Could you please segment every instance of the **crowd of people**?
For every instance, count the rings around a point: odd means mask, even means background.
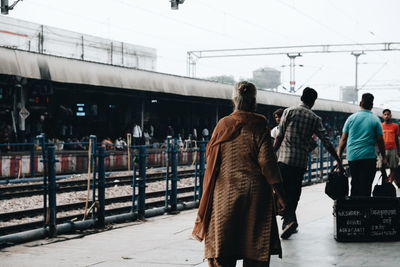
[[[186,147],[190,148],[195,147],[198,141],[209,141],[209,131],[207,127],[200,128],[199,135],[197,128],[193,128],[190,133],[185,133],[185,130],[181,129],[176,133],[173,127],[169,124],[162,137],[159,133],[156,137],[154,125],[145,126],[143,131],[141,126],[135,123],[121,136],[114,138],[108,136],[102,137],[97,141],[108,150],[126,150],[128,145],[128,138],[130,138],[130,146],[143,145],[151,145],[156,148],[164,148],[169,140],[175,140],[177,145],[182,148]],[[67,135],[63,135],[63,137],[51,137],[46,139],[46,143],[51,143],[55,144],[56,150],[59,151],[67,150],[72,151],[87,150],[89,143],[89,136],[77,137],[73,137],[71,132]],[[23,145],[31,143],[27,139],[20,143],[16,142],[14,134],[11,126],[2,122],[0,132],[0,152],[31,150],[31,145]],[[41,149],[40,145],[33,137],[32,142],[37,144],[35,146],[37,150]]]
[[[368,93],[362,95],[359,111],[349,117],[345,122],[337,152],[321,119],[311,110],[318,97],[317,91],[308,87],[303,90],[299,105],[275,111],[273,115],[278,125],[270,131],[266,117],[256,113],[256,87],[251,83],[243,81],[235,84],[232,98],[234,105],[234,112],[221,119],[215,127],[206,151],[207,165],[203,185],[203,193],[192,234],[197,239],[205,243],[205,257],[210,266],[235,266],[237,260],[243,259],[243,266],[269,266],[270,257],[275,254],[282,255],[276,216],[281,215],[283,220],[280,238],[288,239],[298,231],[299,224],[296,215],[296,211],[301,194],[303,177],[307,167],[307,159],[309,152],[316,148],[315,138],[318,137],[327,150],[335,159],[339,172],[345,173],[342,156],[346,147],[351,177],[351,196],[371,196],[371,189],[376,170],[376,145],[381,158],[381,166],[390,168],[389,182],[395,181],[399,185],[399,177],[395,177],[400,155],[399,139],[399,126],[391,121],[391,111],[386,108],[383,112],[383,123],[371,112],[374,96]]]
[[[165,148],[168,143],[174,142],[180,149],[187,148],[192,148],[197,146],[197,141],[208,141],[209,137],[209,130],[204,127],[199,138],[197,135],[197,129],[195,128],[193,129],[193,133],[188,134],[187,136],[183,136],[181,133],[175,134],[172,126],[170,124],[168,127],[167,134],[164,139],[160,142],[154,138],[153,133],[146,130],[142,131],[141,127],[139,125],[135,124],[129,138],[127,134],[126,138],[120,137],[116,138],[114,141],[109,137],[105,137],[101,142],[102,146],[108,149],[122,150],[126,150],[129,144],[129,142],[131,146],[144,145],[150,145],[155,148]],[[130,142],[128,140],[130,137]]]

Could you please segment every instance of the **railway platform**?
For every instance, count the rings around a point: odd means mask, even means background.
[[[191,231],[196,214],[196,210],[188,210],[175,215],[167,215],[150,218],[145,221],[114,225],[107,230],[95,231],[83,234],[62,235],[56,238],[37,241],[0,249],[0,266],[102,266],[137,266],[150,267],[207,266],[207,262],[202,262],[203,244],[191,238]],[[271,260],[271,266],[276,267],[313,267],[337,266],[344,267],[356,266],[371,267],[390,267],[399,266],[400,256],[400,242],[391,242],[343,243],[335,241],[333,237],[333,222],[332,209],[333,201],[324,194],[324,183],[304,187],[298,210],[299,232],[295,234],[288,240],[282,240],[283,252],[283,260],[274,256]],[[236,265],[241,266],[241,262]]]

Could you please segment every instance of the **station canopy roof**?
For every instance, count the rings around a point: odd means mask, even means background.
[[[86,61],[30,52],[8,48],[0,47],[0,74],[11,75],[34,79],[46,80],[63,83],[77,84],[147,91],[208,98],[231,99],[233,86],[228,84],[161,73]],[[262,90],[258,90],[257,101],[260,104],[285,107],[297,105],[300,103],[299,96]],[[353,113],[360,109],[357,105],[337,101],[322,99],[318,99],[313,109],[321,111],[332,111],[349,113]],[[373,112],[379,116],[382,114],[382,109],[374,107]],[[394,118],[400,119],[400,112],[394,111],[392,113]]]

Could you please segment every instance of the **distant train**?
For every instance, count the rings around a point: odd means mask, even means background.
[[[47,137],[64,141],[78,141],[92,134],[96,135],[99,140],[108,137],[113,140],[132,132],[135,126],[140,126],[143,132],[151,133],[151,142],[163,142],[168,134],[185,139],[189,136],[200,138],[202,129],[206,129],[211,132],[218,120],[232,111],[231,97],[232,93],[232,85],[155,72],[61,57],[0,47],[0,143],[27,143],[40,133],[45,133]],[[318,99],[313,109],[322,117],[331,135],[337,135],[347,117],[358,110],[358,106],[337,101]],[[267,116],[273,127],[272,113],[275,109],[299,104],[299,96],[259,90],[257,97],[258,104],[257,111]],[[400,119],[400,112],[393,111],[393,118]],[[380,115],[383,109],[374,108],[375,114]],[[17,166],[15,162],[8,166]]]
[[[151,125],[154,141],[162,141],[168,133],[168,126],[173,129],[176,137],[179,133],[183,137],[193,133],[193,128],[199,132],[205,128],[212,130],[218,119],[232,112],[231,101],[232,85],[154,72],[54,56],[0,47],[0,106],[1,130],[8,130],[8,141],[22,142],[44,132],[48,137],[62,140],[82,137],[94,134],[101,138],[108,137],[115,139],[132,131],[134,125],[138,125],[146,131]],[[339,129],[348,115],[358,110],[359,106],[330,100],[318,99],[313,109],[334,129]],[[299,96],[259,90],[257,98],[258,102],[258,111],[271,119],[273,109],[299,104]],[[393,117],[400,118],[400,112],[393,112]],[[381,115],[381,109],[373,109],[376,114]]]

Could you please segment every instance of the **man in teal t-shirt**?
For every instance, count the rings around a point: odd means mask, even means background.
[[[361,110],[351,116],[347,119],[343,128],[343,132],[339,144],[338,152],[340,159],[345,146],[347,151],[347,158],[349,162],[350,171],[352,179],[351,182],[351,196],[371,196],[372,185],[376,171],[376,159],[375,144],[378,144],[379,151],[383,158],[383,164],[386,164],[386,160],[382,126],[378,117],[371,112],[373,105],[374,96],[370,93],[362,94],[362,99],[360,103]]]

